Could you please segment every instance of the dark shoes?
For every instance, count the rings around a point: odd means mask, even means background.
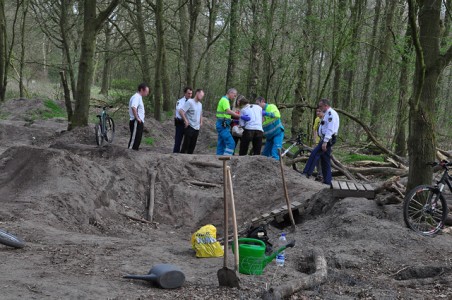
[[[317,177],[316,175],[315,181],[322,182],[323,182],[323,177],[319,175]]]

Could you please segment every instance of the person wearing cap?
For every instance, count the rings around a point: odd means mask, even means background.
[[[320,123],[321,126],[319,131],[321,136],[319,143],[313,150],[303,171],[304,175],[309,178],[311,176],[318,161],[320,158],[323,177],[323,183],[330,185],[332,180],[331,163],[331,155],[332,147],[336,142],[339,126],[339,117],[337,113],[330,105],[330,101],[327,99],[320,99],[318,106],[324,113],[324,117]]]
[[[173,153],[179,153],[181,150],[181,146],[184,135],[185,130],[185,126],[184,121],[180,113],[180,111],[184,106],[187,100],[188,101],[192,96],[192,88],[190,87],[185,87],[184,90],[184,96],[181,98],[176,102],[175,117],[175,140],[173,149]]]
[[[282,125],[280,113],[276,105],[266,103],[266,100],[262,97],[257,97],[255,103],[262,108],[262,116],[264,117],[263,126],[264,135],[266,139],[265,146],[262,155],[273,158],[279,161],[279,156],[278,149],[281,149],[284,137],[284,126]]]
[[[234,88],[230,88],[227,92],[225,96],[220,99],[217,106],[216,117],[216,128],[218,136],[216,155],[233,155],[235,147],[235,143],[233,138],[231,134],[231,117],[239,118],[238,114],[231,110],[230,102],[234,100],[237,96],[237,90]]]

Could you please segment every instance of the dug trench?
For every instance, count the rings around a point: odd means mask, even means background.
[[[126,138],[127,128],[118,127],[119,142],[100,149],[87,137],[92,129],[82,129],[71,132],[56,129],[59,124],[43,125],[39,141],[33,143],[25,133],[29,128],[14,120],[1,121],[15,128],[18,139],[1,141],[0,168],[0,227],[19,235],[27,242],[26,248],[16,250],[0,245],[1,270],[0,281],[2,292],[9,299],[73,298],[100,299],[258,299],[271,288],[275,290],[316,273],[316,257],[320,252],[326,262],[326,279],[294,293],[290,299],[371,299],[450,298],[452,294],[452,236],[446,233],[432,238],[421,237],[403,226],[401,205],[378,205],[372,200],[361,198],[334,199],[328,187],[303,177],[286,167],[285,171],[290,200],[303,203],[302,213],[297,216],[297,231],[288,233],[288,239],[296,239],[296,247],[286,250],[287,260],[283,269],[269,263],[262,276],[240,275],[241,289],[218,288],[217,272],[222,266],[222,258],[197,259],[190,245],[191,234],[204,224],[213,224],[218,230],[219,236],[223,236],[223,211],[222,166],[217,157],[206,154],[190,155],[170,154],[170,141],[157,147],[145,147],[139,152],[130,151],[121,146]],[[229,164],[232,171],[238,222],[242,229],[248,225],[251,219],[285,204],[278,162],[264,157],[233,157]],[[186,282],[182,288],[174,290],[161,290],[147,283],[121,279],[124,274],[146,274],[156,263],[169,263],[179,266],[186,274]],[[153,223],[144,222],[146,202],[149,196],[149,176],[156,173]],[[213,138],[213,124],[200,147],[207,152]],[[269,225],[267,232],[274,243],[282,230]],[[233,266],[232,252],[229,254],[229,267]]]

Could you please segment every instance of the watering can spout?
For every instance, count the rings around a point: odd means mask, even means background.
[[[290,241],[287,245],[283,246],[274,252],[269,256],[266,256],[264,260],[264,264],[265,266],[276,258],[276,256],[287,248],[294,247],[295,243],[295,240]]]

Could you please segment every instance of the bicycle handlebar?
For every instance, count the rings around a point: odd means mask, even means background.
[[[95,105],[96,108],[101,108],[105,110],[107,108],[113,108],[113,106],[112,105],[104,106]]]

